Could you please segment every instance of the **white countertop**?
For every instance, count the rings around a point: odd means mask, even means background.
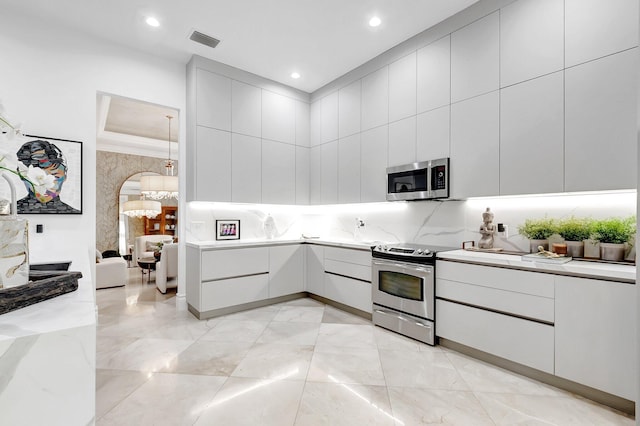
[[[96,320],[96,314],[93,284],[89,276],[79,279],[77,290],[13,311],[0,315],[0,341],[31,335],[41,334],[95,324]]]
[[[302,244],[300,243],[323,245],[356,249],[369,250],[374,245],[381,243],[377,241],[330,240],[315,238],[302,238],[298,239],[260,239],[252,240],[248,239],[238,240],[214,241],[188,242],[185,244],[191,247],[208,250],[217,249],[240,248],[283,245],[294,244]]]
[[[438,253],[438,258],[455,261],[493,266],[507,267],[517,269],[558,274],[623,282],[631,283],[635,283],[636,279],[636,266],[631,264],[627,265],[574,260],[562,264],[558,264],[524,261],[517,255],[460,250],[443,252]]]

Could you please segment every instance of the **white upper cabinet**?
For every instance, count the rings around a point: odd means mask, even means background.
[[[453,198],[465,198],[475,196],[493,196],[499,194],[499,95],[497,91],[451,105],[451,194]]]
[[[237,134],[232,134],[232,165],[231,172],[232,194],[232,202],[255,203],[260,203],[262,196],[262,188],[261,181],[255,178],[261,176],[262,160],[262,156],[261,139],[259,138]]]
[[[357,80],[357,81],[339,90],[339,104],[338,108],[339,114],[339,138],[342,138],[353,135],[360,132],[361,128],[361,80]]]
[[[455,102],[499,89],[499,13],[495,12],[451,34],[451,100]]]
[[[336,204],[338,201],[338,140],[321,145],[321,204]]]
[[[361,127],[363,131],[386,124],[388,124],[389,94],[389,89],[388,68],[386,66],[368,75],[362,79],[362,102],[361,106],[362,112],[362,122]]]
[[[345,138],[340,139],[338,145],[338,203],[355,203],[360,202],[360,134],[356,134]]]
[[[417,51],[417,112],[420,113],[444,106],[450,104],[451,60],[451,38],[449,35]]]
[[[308,103],[300,101],[295,101],[295,116],[296,130],[295,145],[302,146],[306,147],[310,146],[310,107]]]
[[[625,189],[636,188],[637,150],[637,119],[638,53],[637,48],[570,68],[565,71],[565,191]]]
[[[500,195],[562,192],[564,188],[564,124],[563,117],[564,99],[563,72],[558,72],[509,87],[501,90],[500,127]]]
[[[310,204],[321,204],[321,190],[322,170],[321,166],[322,160],[322,146],[318,145],[309,149],[309,200]]]
[[[387,176],[386,172],[387,164],[388,140],[388,126],[382,126],[366,131],[361,134],[361,172],[360,176],[361,182],[361,202],[377,202],[386,200],[386,194]]]
[[[565,44],[566,48],[566,66],[568,67],[633,47],[638,46],[638,0],[565,0],[566,26]]]
[[[416,117],[414,116],[398,121],[389,124],[389,141],[388,164],[389,167],[412,163],[416,161]]]
[[[283,143],[263,140],[262,145],[262,202],[269,204],[295,204],[295,179],[296,175],[295,166],[295,146]]]
[[[231,202],[231,133],[201,126],[197,126],[195,159],[196,157],[195,190],[195,196],[194,200],[205,201]]]
[[[295,159],[296,179],[295,183],[296,187],[295,203],[298,205],[308,205],[310,202],[310,149],[306,147],[300,147],[296,146],[295,151],[296,158]]]
[[[262,95],[262,90],[254,86],[233,80],[232,83],[232,116],[231,114],[232,125],[231,130],[235,133],[257,137],[261,137]]]
[[[196,86],[197,90],[196,101],[196,124],[202,126],[223,130],[231,131],[231,79],[219,75],[202,69],[197,69],[197,82]]]
[[[322,100],[317,100],[310,105],[310,146],[314,147],[321,144],[321,118],[322,112],[321,108]]]
[[[393,122],[416,114],[416,54],[415,52],[396,61],[389,65],[389,122]]]
[[[417,115],[417,130],[416,139],[417,161],[424,161],[434,159],[450,157],[450,107],[449,105],[427,112]]]
[[[287,143],[294,144],[296,137],[295,112],[295,101],[288,97],[266,90],[262,90],[262,138]]]
[[[338,91],[324,97],[321,101],[321,143],[333,141],[338,139]]]
[[[519,0],[501,9],[500,16],[500,68],[501,88],[510,85],[560,70],[564,67],[564,14],[563,1],[553,0]]]

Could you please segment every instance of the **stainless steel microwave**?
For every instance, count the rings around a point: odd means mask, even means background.
[[[387,194],[386,198],[388,201],[409,200],[441,199],[449,197],[450,182],[449,181],[449,158],[443,158],[441,159],[418,162],[400,166],[391,167],[387,168]]]

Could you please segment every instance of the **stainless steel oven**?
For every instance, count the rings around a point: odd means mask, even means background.
[[[372,248],[372,279],[373,323],[380,326],[431,345],[435,345],[435,263],[437,251],[451,248],[438,248],[412,244],[400,244],[393,246],[380,245]]]

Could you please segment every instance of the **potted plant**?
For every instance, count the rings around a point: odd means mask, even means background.
[[[624,258],[626,248],[625,243],[629,242],[631,238],[635,233],[636,229],[636,218],[633,216],[626,218],[610,218],[594,222],[593,227],[593,233],[592,237],[600,242],[600,256],[603,260],[622,261]]]
[[[530,240],[530,252],[534,253],[538,252],[538,246],[542,246],[547,251],[549,247],[548,240],[549,237],[556,232],[556,224],[554,220],[546,217],[542,219],[527,219],[524,224],[520,225],[518,229],[519,234],[524,236]]]
[[[557,227],[557,231],[565,240],[567,247],[567,255],[576,258],[580,258],[584,257],[584,240],[588,240],[592,232],[592,226],[593,222],[591,219],[583,218],[577,218],[571,215],[571,217],[560,221]]]

